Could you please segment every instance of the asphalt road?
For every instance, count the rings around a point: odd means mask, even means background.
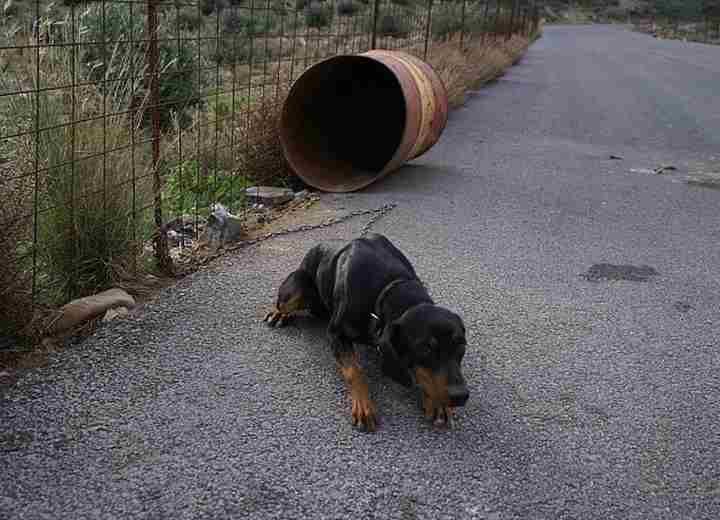
[[[280,331],[267,329],[259,320],[284,276],[318,239],[349,239],[365,225],[362,217],[321,231],[287,236],[230,256],[168,290],[124,320],[113,322],[83,344],[54,355],[48,366],[28,372],[0,402],[0,517],[4,519],[69,518],[252,518],[717,519],[720,515],[720,275],[720,191],[687,185],[681,180],[690,170],[716,168],[720,153],[720,48],[658,40],[619,28],[597,27],[549,27],[523,60],[501,80],[473,95],[466,107],[454,113],[440,143],[427,155],[361,194],[323,197],[323,204],[339,212],[397,202],[398,207],[373,227],[393,239],[411,258],[437,300],[463,314],[471,339],[464,367],[472,394],[453,431],[435,431],[422,420],[414,395],[377,377],[377,357],[366,355],[382,424],[374,436],[357,432],[350,426],[348,400],[325,341],[323,324],[311,320]],[[644,281],[587,279],[581,273],[605,274],[603,263],[652,268],[657,272]],[[679,170],[660,175],[629,171],[671,163]]]

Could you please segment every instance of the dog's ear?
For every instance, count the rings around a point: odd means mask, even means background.
[[[382,354],[382,372],[386,375],[405,387],[410,387],[412,384],[409,374],[409,369],[405,355],[406,350],[402,334],[401,325],[396,321],[386,325],[379,340],[379,344]]]

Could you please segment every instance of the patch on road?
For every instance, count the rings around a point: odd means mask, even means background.
[[[674,308],[680,312],[684,313],[689,312],[689,311],[694,309],[694,308],[691,304],[684,302],[680,301],[676,301],[673,305],[673,309]]]
[[[618,265],[607,263],[593,264],[587,271],[581,275],[586,281],[597,282],[603,280],[615,280],[635,281],[642,282],[647,281],[650,277],[660,275],[655,269],[649,266]]]
[[[720,190],[720,172],[695,172],[685,178],[684,182],[690,185]]]

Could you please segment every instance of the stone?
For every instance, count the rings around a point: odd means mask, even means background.
[[[214,247],[219,247],[228,242],[233,242],[242,239],[245,235],[245,228],[242,219],[232,214],[220,203],[213,204],[213,210],[207,219],[207,234],[210,245]]]
[[[304,200],[310,197],[310,192],[305,189],[294,193],[294,199],[297,200]]]
[[[74,300],[61,307],[59,316],[50,324],[50,332],[55,333],[62,332],[105,313],[107,310],[119,307],[131,308],[135,306],[135,299],[124,290],[118,288],[114,288],[94,295]]]
[[[293,200],[294,194],[292,190],[284,188],[265,186],[254,186],[246,189],[246,195],[253,203],[275,206],[281,205]]]
[[[108,322],[119,317],[125,317],[129,312],[129,308],[121,306],[116,308],[110,309],[107,310],[103,319],[104,322]]]

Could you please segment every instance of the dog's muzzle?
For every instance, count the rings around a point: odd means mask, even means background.
[[[448,387],[449,406],[453,407],[461,407],[465,405],[469,397],[469,393],[467,389],[464,385],[453,385]]]

